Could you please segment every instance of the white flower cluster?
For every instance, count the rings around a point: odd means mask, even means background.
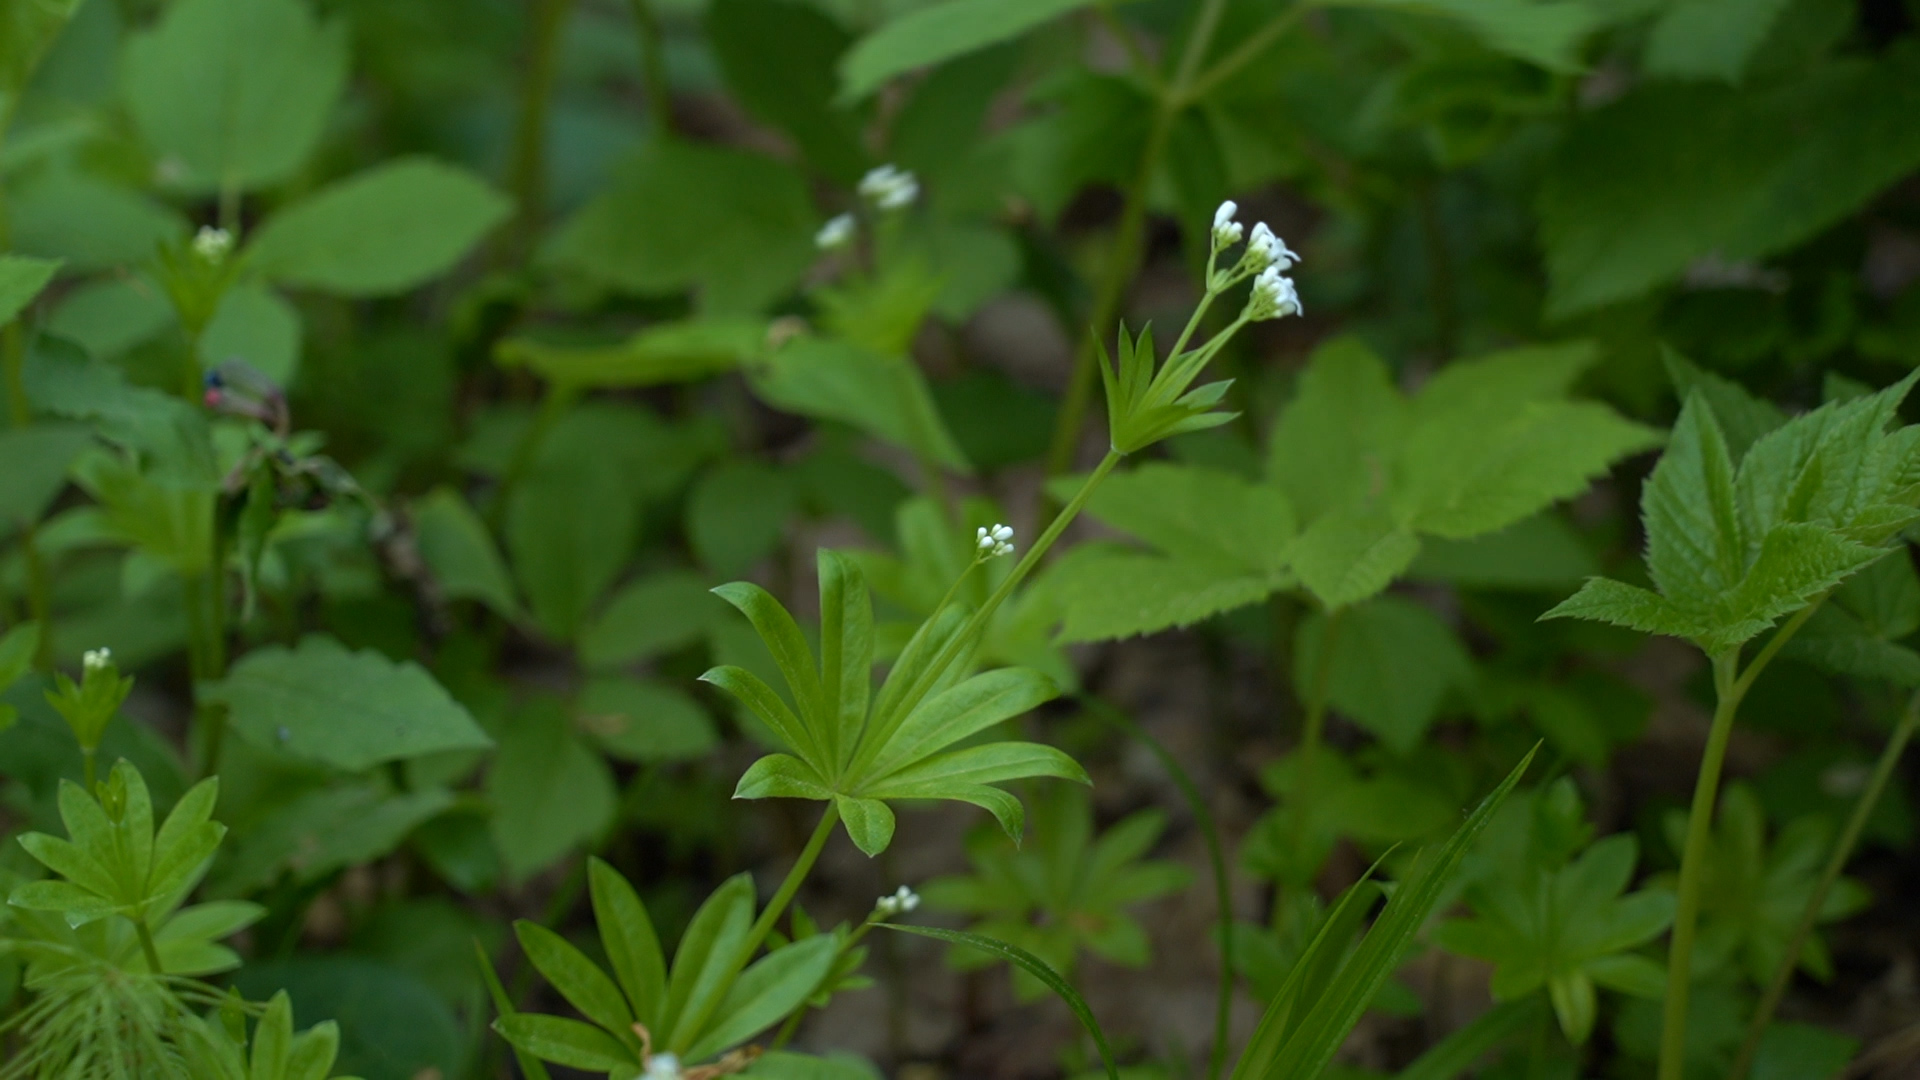
[[[192,242],[193,249],[198,256],[207,262],[216,265],[222,262],[231,249],[233,242],[232,235],[225,229],[209,226],[204,226],[199,229]]]
[[[880,897],[876,902],[875,913],[882,918],[912,912],[920,905],[920,896],[907,886],[901,885],[894,894]]]
[[[683,1075],[679,1057],[672,1053],[660,1053],[649,1056],[646,1062],[646,1070],[641,1080],[680,1080]]]
[[[839,248],[850,242],[856,232],[856,221],[852,213],[842,213],[829,220],[817,232],[815,238],[816,246],[822,250],[831,250]]]
[[[1011,554],[1015,548],[1011,542],[1013,534],[1012,528],[1003,524],[995,524],[991,528],[981,527],[976,531],[977,549],[987,557],[996,557]]]
[[[875,168],[866,173],[858,185],[859,194],[873,202],[880,210],[897,210],[910,204],[917,198],[919,191],[918,181],[912,173],[887,164]]]
[[[1212,272],[1210,287],[1217,291],[1250,275],[1254,278],[1245,315],[1250,322],[1303,314],[1303,309],[1295,285],[1284,273],[1301,260],[1263,221],[1254,225],[1243,256],[1229,270]],[[1215,254],[1239,240],[1244,233],[1241,225],[1233,219],[1238,210],[1237,203],[1230,200],[1221,203],[1214,216],[1212,235]]]
[[[85,670],[91,671],[105,668],[111,664],[111,652],[109,648],[104,647],[94,650],[87,650],[83,655],[83,666]]]

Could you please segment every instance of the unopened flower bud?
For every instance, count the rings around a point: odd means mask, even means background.
[[[919,190],[917,179],[912,173],[889,164],[879,166],[867,172],[858,185],[858,192],[882,210],[896,210],[911,204],[917,197]]]
[[[855,233],[856,223],[852,214],[843,213],[827,221],[816,233],[815,242],[817,247],[822,250],[830,250],[840,248],[850,241]]]
[[[192,242],[195,253],[207,263],[218,264],[223,261],[232,248],[232,236],[226,229],[209,226],[204,226],[199,229]]]
[[[1212,228],[1212,237],[1216,248],[1224,248],[1238,242],[1244,234],[1243,226],[1233,220],[1238,210],[1237,203],[1231,200],[1221,202],[1215,213]]]

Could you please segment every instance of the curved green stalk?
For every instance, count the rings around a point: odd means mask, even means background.
[[[156,976],[164,974],[163,968],[152,933],[144,916],[140,916],[133,919],[144,955],[151,973]]]
[[[1910,699],[1897,726],[1878,759],[1867,787],[1863,790],[1807,904],[1747,1030],[1746,1035],[1727,1080],[1744,1080],[1751,1068],[1761,1040],[1787,988],[1831,890],[1851,856],[1898,763],[1920,723],[1920,692],[1916,692]]]
[[[1657,1080],[1684,1080],[1687,1020],[1691,985],[1691,963],[1705,871],[1705,862],[1722,768],[1738,706],[1761,672],[1824,602],[1824,594],[1785,622],[1743,671],[1740,667],[1738,645],[1712,657],[1717,702],[1691,803],[1671,941]]]

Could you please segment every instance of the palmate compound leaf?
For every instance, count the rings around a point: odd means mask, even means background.
[[[1826,406],[1758,437],[1736,468],[1714,410],[1702,390],[1689,394],[1669,446],[1643,492],[1642,513],[1648,538],[1646,561],[1658,593],[1598,578],[1543,617],[1586,617],[1648,632],[1687,637],[1712,654],[1734,647],[1763,632],[1778,619],[1800,609],[1887,554],[1886,541],[1914,517],[1916,460],[1920,460],[1920,429],[1886,430],[1914,377],[1878,394]]]
[[[965,677],[967,648],[943,655],[963,626],[962,613],[953,606],[927,620],[899,657],[877,696],[872,692],[873,614],[863,575],[852,559],[824,548],[818,555],[822,618],[818,661],[791,614],[768,592],[745,582],[713,590],[746,615],[775,659],[786,685],[787,698],[746,669],[721,665],[701,677],[737,697],[786,745],[790,753],[768,755],[749,768],[736,787],[735,798],[792,797],[834,802],[854,842],[872,856],[890,844],[894,822],[888,800],[943,799],[972,803],[992,813],[1009,835],[1018,837],[1025,823],[1020,801],[994,785],[1020,779],[1045,776],[1089,782],[1083,769],[1063,752],[1037,743],[987,741],[961,745],[1057,696],[1054,682],[1027,668],[1005,668]],[[935,662],[946,662],[946,671],[931,670]]]

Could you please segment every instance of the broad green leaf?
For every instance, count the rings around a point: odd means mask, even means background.
[[[891,20],[859,41],[840,61],[841,98],[851,100],[865,98],[890,79],[913,69],[931,66],[1020,35],[1041,24],[1086,5],[1090,0],[950,0],[923,7]]]
[[[472,173],[422,157],[393,160],[325,188],[271,216],[244,250],[252,268],[281,284],[350,296],[378,296],[406,291],[446,272],[512,211],[510,202]]]
[[[1355,604],[1382,591],[1412,563],[1420,548],[1420,540],[1382,511],[1355,509],[1338,509],[1314,521],[1300,537],[1293,550],[1293,569],[1304,586],[1327,608],[1335,609]]]
[[[252,651],[236,663],[225,679],[206,688],[207,699],[227,705],[232,730],[261,747],[282,750],[353,772],[384,762],[447,750],[487,748],[491,742],[468,714],[426,671],[413,662],[396,663],[370,650],[351,651],[330,638],[312,634],[293,649],[273,645]]]
[[[18,97],[26,87],[41,59],[83,0],[9,0],[0,6],[0,116],[12,115],[18,103]]]
[[[644,762],[686,760],[700,757],[719,746],[719,735],[706,711],[688,695],[667,685],[624,676],[608,675],[594,678],[583,688],[577,708],[580,727],[610,754],[628,760]]]
[[[609,977],[586,956],[555,932],[522,918],[514,922],[514,932],[530,962],[565,999],[589,1019],[624,1042],[633,1037],[631,1029],[634,1017],[620,991]]]
[[[1087,512],[1105,523],[1136,536],[1184,562],[1251,573],[1281,571],[1297,527],[1288,499],[1273,487],[1251,483],[1229,473],[1198,467],[1151,463],[1107,479],[1088,502]],[[1053,487],[1057,496],[1070,485],[1077,491],[1078,481],[1063,481]]]
[[[39,424],[0,432],[0,461],[7,463],[0,471],[0,537],[10,536],[16,529],[39,521],[67,482],[69,468],[86,448],[94,443],[93,434],[84,427],[56,424]]]
[[[1120,550],[1109,546],[1089,545],[1072,550],[1046,571],[1041,581],[1048,595],[1064,608],[1061,642],[1109,640],[1191,625],[1220,613],[1255,603],[1292,582],[1291,576],[1237,573],[1160,556]]]
[[[1737,84],[1790,0],[1683,0],[1666,8],[1651,27],[1642,64],[1646,74],[1679,79],[1713,79]]]
[[[1356,338],[1343,337],[1318,347],[1300,377],[1296,394],[1279,416],[1268,445],[1267,478],[1285,493],[1302,523],[1312,523],[1336,507],[1360,498],[1384,495],[1393,444],[1404,429],[1406,406],[1381,359]]]
[[[10,688],[30,670],[34,656],[39,647],[42,631],[40,624],[30,621],[16,624],[0,635],[0,694]]]
[[[927,797],[902,793],[911,788],[932,785],[988,785],[1041,776],[1091,783],[1083,768],[1068,755],[1053,747],[1030,742],[1003,741],[987,743],[933,757],[903,768],[881,779],[868,793],[878,798],[906,798]]]
[[[734,665],[722,665],[705,672],[700,679],[724,690],[744,705],[792,750],[810,762],[820,760],[820,749],[810,729],[766,682],[753,673]]]
[[[298,311],[279,294],[262,284],[248,283],[229,288],[200,342],[201,361],[210,368],[231,360],[241,360],[284,387],[293,381],[301,355],[302,324]]]
[[[687,1052],[688,1059],[701,1060],[741,1043],[769,1027],[800,1007],[830,973],[840,949],[840,940],[833,934],[823,934],[779,948],[747,968],[732,985],[705,1031]]]
[[[869,160],[861,141],[857,116],[835,109],[836,64],[851,42],[851,36],[822,10],[787,0],[716,0],[706,8],[706,37],[735,100],[760,120],[790,135],[814,168],[848,186],[862,175]]]
[[[602,613],[582,631],[576,644],[582,661],[593,667],[610,667],[649,659],[699,641],[710,629],[734,617],[724,603],[710,594],[706,578],[693,572],[669,571],[638,579],[615,594]]]
[[[499,614],[510,619],[518,616],[520,611],[505,563],[484,523],[457,490],[445,486],[437,488],[414,504],[411,515],[419,551],[443,596],[449,599],[473,599],[485,604]]]
[[[865,433],[924,455],[928,460],[957,471],[967,471],[968,464],[944,422],[918,367],[908,358],[883,355],[855,345],[819,338],[800,338],[768,357],[764,367],[753,372],[750,382],[756,394],[774,407],[812,417],[851,424]]]
[[[820,676],[813,653],[793,617],[782,604],[763,588],[748,582],[733,582],[710,590],[746,616],[777,664],[804,724],[803,741],[795,745],[813,760],[820,761],[818,734],[823,724],[837,718],[828,716],[830,704],[823,700]]]
[[[526,368],[551,382],[570,387],[632,388],[693,382],[733,369],[765,348],[767,324],[753,320],[692,320],[651,326],[620,343],[601,345],[558,344],[530,338],[508,338],[495,347],[495,359],[503,368]]]
[[[1580,51],[1585,39],[1609,21],[1606,7],[1572,0],[1339,0],[1323,0],[1332,6],[1355,6],[1442,17],[1457,21],[1491,48],[1555,71],[1571,73],[1584,69]]]
[[[275,883],[284,871],[299,885],[319,881],[344,868],[380,859],[398,848],[416,829],[447,810],[455,802],[452,793],[442,788],[395,794],[364,783],[308,790],[277,807],[249,827],[210,885],[211,892],[227,896],[243,895]]]
[[[618,796],[610,769],[570,728],[566,712],[559,702],[543,699],[526,706],[509,718],[500,736],[500,747],[487,777],[486,790],[494,808],[491,830],[510,877],[522,881],[601,833],[614,821]]]
[[[889,846],[894,835],[896,820],[894,813],[885,803],[876,799],[858,798],[835,795],[834,801],[849,837],[861,851],[871,857],[876,857]]]
[[[1803,241],[1849,213],[1920,163],[1920,133],[1910,119],[1920,104],[1920,50],[1896,48],[1873,60],[1855,59],[1826,64],[1801,79],[1744,93],[1717,86],[1647,85],[1581,117],[1558,148],[1540,191],[1539,207],[1551,287],[1548,313],[1560,317],[1626,299],[1675,278],[1695,260],[1711,255],[1733,261],[1765,258]],[[1800,133],[1795,139],[1776,138],[1782,129]]]
[[[828,767],[837,768],[850,759],[866,723],[870,705],[874,656],[873,611],[864,576],[856,562],[837,552],[822,547],[816,560],[821,606],[821,672],[824,702],[837,709],[836,715],[822,717],[824,750]]]
[[[1496,531],[1465,540],[1428,539],[1407,572],[1414,579],[1444,581],[1461,587],[1483,589],[1549,589],[1575,585],[1600,571],[1597,560],[1577,530],[1561,514],[1548,510]]]
[[[673,139],[653,141],[619,170],[609,186],[559,227],[543,254],[553,264],[625,292],[649,295],[696,290],[701,312],[722,317],[753,314],[793,288],[817,255],[812,236],[819,220],[801,176],[791,167],[764,155]]]
[[[66,168],[53,168],[23,180],[8,192],[13,248],[22,253],[65,260],[68,272],[114,267],[150,259],[157,245],[175,239],[187,230],[186,222],[178,213],[142,193]]]
[[[1420,742],[1449,689],[1465,686],[1472,674],[1471,658],[1455,633],[1426,606],[1395,596],[1381,596],[1331,615],[1315,612],[1297,630],[1293,668],[1296,694],[1303,700],[1310,698],[1325,663],[1327,699],[1332,706],[1369,729],[1396,753],[1410,753]],[[1330,645],[1333,652],[1323,661],[1321,651]]]
[[[60,261],[8,254],[0,256],[0,327],[14,320],[46,286],[60,266]]]
[[[298,1022],[332,1020],[339,1025],[340,1046],[335,1075],[388,1076],[411,1077],[431,1068],[449,1076],[459,1067],[469,1036],[442,995],[410,969],[350,955],[254,962],[233,976],[233,982],[245,996],[257,1000],[283,988],[293,1000]]]
[[[1722,647],[1744,641],[1760,633],[1782,616],[1799,610],[1846,578],[1886,555],[1886,550],[1853,542],[1817,525],[1790,524],[1776,527],[1764,537],[1759,554],[1743,579],[1725,598],[1717,611],[1712,641]],[[1715,645],[1703,642],[1710,650]]]
[[[593,856],[588,861],[589,887],[594,916],[608,960],[636,1016],[651,1028],[660,1024],[659,1015],[666,1005],[666,968],[659,941],[645,908],[631,884],[608,864]]]
[[[46,322],[50,332],[78,343],[91,355],[100,359],[112,359],[177,324],[174,310],[159,285],[143,276],[111,277],[84,283],[65,295]]]
[[[1754,1080],[1834,1080],[1845,1075],[1859,1050],[1859,1043],[1854,1039],[1824,1027],[1798,1023],[1774,1023],[1768,1027],[1759,1045],[1751,1075]]]
[[[169,7],[155,28],[135,35],[127,46],[122,66],[126,98],[137,127],[159,156],[162,182],[189,194],[251,190],[290,178],[310,158],[347,76],[348,50],[346,26],[337,20],[322,26],[300,0],[184,0]]]
[[[638,1057],[609,1035],[594,1027],[574,1020],[531,1013],[518,1013],[500,1017],[494,1021],[494,1028],[513,1045],[546,1061],[572,1068],[606,1073],[635,1070],[638,1066]]]
[[[697,478],[689,495],[686,520],[688,539],[699,561],[715,575],[724,578],[742,575],[778,547],[790,518],[797,508],[799,493],[787,472],[753,461],[718,462]]]
[[[941,928],[883,923],[885,929],[922,936],[979,949],[1007,960],[1038,979],[1051,990],[1066,1004],[1093,1039],[1100,1052],[1110,1080],[1120,1080],[1112,1052],[1103,1031],[1081,995],[1051,967],[1030,952],[1005,942],[968,932]]]
[[[737,799],[751,799],[784,797],[826,801],[835,797],[826,781],[813,767],[788,754],[771,754],[759,759],[744,772],[737,784],[733,797]]]

